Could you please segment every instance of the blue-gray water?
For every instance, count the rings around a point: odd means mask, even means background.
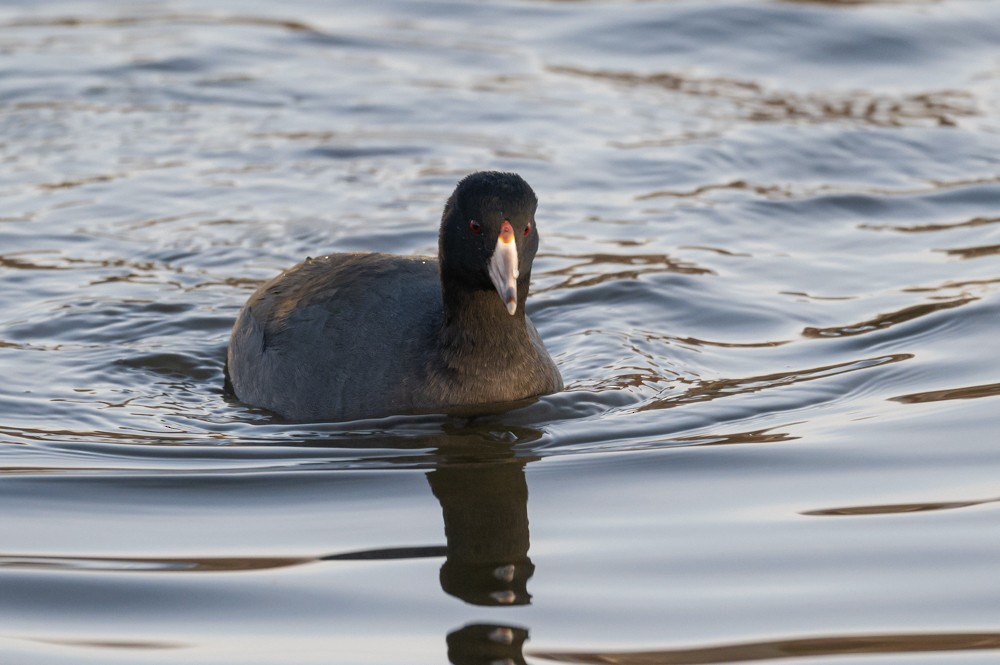
[[[986,0],[922,2],[480,2],[185,0],[149,2],[7,0],[0,8],[0,654],[3,663],[606,663],[660,665],[793,659],[794,663],[994,663],[1000,653],[1000,5]],[[475,419],[429,417],[293,426],[228,400],[221,391],[225,342],[235,313],[258,283],[306,256],[349,249],[433,254],[442,203],[462,174],[481,169],[517,170],[538,192],[541,243],[528,310],[561,368],[568,389],[517,411]]]

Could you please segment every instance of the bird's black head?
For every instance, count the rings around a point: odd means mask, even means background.
[[[497,305],[506,307],[510,314],[523,313],[532,263],[538,247],[538,235],[534,217],[538,201],[531,187],[517,174],[499,172],[477,172],[460,181],[445,206],[439,237],[439,261],[444,288],[473,291],[494,289],[501,296]]]

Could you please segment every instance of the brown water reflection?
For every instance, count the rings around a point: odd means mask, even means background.
[[[825,656],[839,656],[857,654],[915,654],[933,652],[1000,649],[1000,632],[978,633],[894,634],[874,635],[846,635],[732,644],[709,647],[640,652],[573,653],[569,652],[531,652],[531,656],[555,662],[586,664],[645,665],[700,665]]]
[[[802,515],[815,516],[855,516],[866,515],[899,514],[946,510],[983,505],[1000,502],[1000,498],[991,498],[991,499],[971,501],[929,502],[846,507],[814,510],[801,512]]]
[[[31,638],[19,638],[26,640],[43,644],[101,649],[146,650],[159,650],[187,648],[191,645],[185,643],[142,640],[84,640],[62,639],[45,639],[35,637]]]
[[[622,255],[605,253],[585,255],[573,255],[553,253],[544,253],[545,258],[569,259],[574,262],[565,267],[544,272],[545,277],[557,276],[564,277],[563,281],[532,291],[537,295],[548,292],[571,288],[589,287],[615,280],[634,280],[646,275],[665,273],[694,274],[713,274],[712,270],[700,267],[690,262],[678,260],[663,254]],[[607,265],[616,266],[631,266],[628,270],[608,270]]]
[[[977,216],[964,221],[951,223],[937,224],[893,225],[861,224],[859,228],[878,230],[884,230],[888,229],[905,233],[916,233],[946,231],[963,228],[968,228],[1000,223],[1000,217],[991,217]]]
[[[643,411],[675,407],[680,405],[713,400],[718,398],[758,392],[768,388],[804,382],[911,359],[913,354],[894,354],[890,355],[793,371],[732,379],[726,379],[700,382],[690,389],[679,395],[651,401],[641,406],[638,410]]]
[[[757,430],[717,435],[704,435],[676,437],[673,441],[682,442],[691,445],[705,446],[756,443],[775,443],[793,441],[801,438],[785,432],[775,431],[778,427],[771,427]],[[796,423],[790,423],[782,426],[787,426]]]
[[[957,256],[963,259],[973,259],[1000,254],[1000,245],[989,245],[985,246],[978,246],[970,247],[938,250],[952,256]]]
[[[0,555],[0,568],[24,568],[46,570],[113,572],[164,572],[175,573],[206,572],[237,572],[281,568],[314,562],[319,559],[304,557],[196,557],[190,558],[156,557],[85,557],[34,555],[8,555]]]
[[[698,197],[705,193],[718,190],[746,190],[762,196],[769,196],[777,194],[788,196],[787,188],[773,185],[755,185],[742,180],[735,180],[730,182],[720,183],[712,183],[695,187],[687,190],[659,190],[637,196],[636,200],[646,200],[665,197],[678,198],[693,198]]]
[[[946,282],[937,286],[921,287],[910,287],[901,290],[904,292],[919,293],[958,289],[964,289],[971,286],[984,286],[992,284],[1000,283],[1000,278],[995,279],[974,280],[960,281],[952,281]]]
[[[951,300],[945,300],[906,307],[892,312],[880,314],[869,319],[848,325],[827,327],[807,327],[803,329],[802,336],[813,338],[843,337],[859,335],[883,329],[943,310],[959,307],[979,299],[974,297],[965,297]]]
[[[696,347],[708,347],[740,349],[763,348],[770,348],[782,346],[789,343],[789,340],[781,340],[758,342],[725,342],[701,339],[693,337],[682,337],[664,336],[663,339],[671,340],[679,343]],[[649,336],[648,339],[654,338]]]
[[[973,399],[985,397],[991,397],[1000,395],[1000,383],[981,385],[916,393],[889,398],[894,401],[911,404],[962,399]]]
[[[192,24],[271,27],[306,33],[322,34],[320,31],[300,21],[275,19],[261,16],[178,14],[151,15],[110,17],[70,16],[47,18],[30,18],[18,19],[0,24],[0,29],[21,28],[39,28],[86,27],[90,26],[105,27],[126,27],[163,24]]]
[[[778,122],[801,121],[820,123],[844,120],[858,121],[877,127],[899,127],[919,125],[955,126],[959,118],[974,116],[977,112],[970,94],[961,91],[949,90],[896,95],[859,90],[844,93],[832,92],[803,94],[790,91],[769,90],[757,82],[723,77],[697,77],[668,72],[645,74],[567,66],[549,66],[550,72],[632,86],[650,86],[694,96],[724,99],[736,105],[745,119],[758,122]]]
[[[940,0],[778,0],[784,2],[791,4],[841,5],[849,6],[895,4],[906,4],[910,5],[921,4],[930,4],[938,2]]]

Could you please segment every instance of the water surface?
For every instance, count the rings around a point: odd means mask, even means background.
[[[1000,4],[974,0],[927,2],[321,2],[314,0],[127,3],[14,0],[0,7],[0,346],[0,656],[12,663],[608,663],[658,665],[788,660],[798,663],[989,663],[1000,654],[1000,415]],[[540,245],[528,311],[562,370],[567,390],[516,409],[475,418],[442,415],[324,424],[288,424],[222,395],[222,366],[229,326],[256,284],[309,255],[354,250],[433,254],[440,210],[459,177],[480,168],[518,171],[538,192]]]

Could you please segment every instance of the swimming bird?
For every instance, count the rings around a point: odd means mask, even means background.
[[[532,265],[540,241],[535,216],[538,201],[531,187],[518,174],[480,171],[462,179],[444,206],[438,239],[438,257],[392,255],[380,253],[339,253],[305,260],[258,288],[240,311],[231,333],[226,364],[227,386],[238,399],[296,421],[343,420],[422,412],[446,412],[449,408],[519,400],[560,391],[563,386],[561,375],[525,311]]]

